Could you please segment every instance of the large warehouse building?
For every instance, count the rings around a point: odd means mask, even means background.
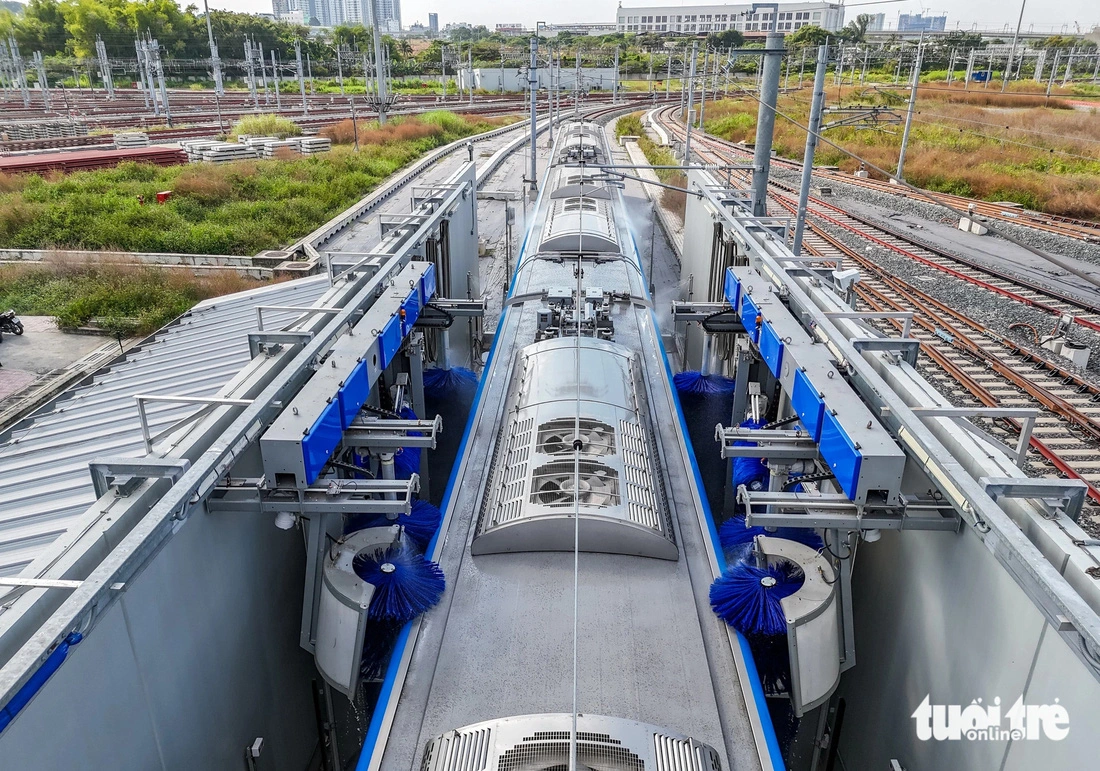
[[[731,29],[747,33],[767,31],[771,25],[773,9],[760,9],[754,14],[750,3],[718,5],[619,7],[617,13],[617,31],[622,32],[669,32],[702,33],[717,32]],[[844,9],[842,4],[816,2],[818,3],[787,3],[779,5],[778,31],[791,32],[808,25],[815,25],[831,31],[842,29],[844,22]]]

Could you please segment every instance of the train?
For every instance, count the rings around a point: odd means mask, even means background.
[[[444,506],[445,532],[437,558],[450,584],[440,605],[430,611],[404,656],[376,709],[376,723],[386,728],[367,737],[358,768],[443,770],[528,768],[679,769],[703,771],[761,767],[771,728],[752,670],[752,654],[735,633],[711,614],[707,593],[714,576],[717,547],[638,250],[626,216],[620,186],[604,172],[612,160],[602,124],[575,119],[560,126],[484,373]]]

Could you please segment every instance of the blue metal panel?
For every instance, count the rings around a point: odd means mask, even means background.
[[[422,307],[421,298],[421,290],[418,288],[412,290],[401,306],[401,333],[403,337],[408,335],[416,321],[420,313]]]
[[[339,389],[337,394],[342,428],[346,430],[358,413],[368,397],[370,389],[367,363],[363,361],[354,367],[351,373]]]
[[[437,283],[436,268],[433,262],[428,268],[420,279],[420,288],[423,305],[430,301],[437,291]]]
[[[341,440],[343,436],[339,401],[334,399],[329,403],[316,420],[309,433],[303,437],[301,443],[307,484],[311,484],[316,480],[326,463]]]
[[[400,348],[403,338],[401,320],[398,314],[394,314],[387,322],[379,337],[380,348],[379,353],[381,370],[387,368]]]
[[[851,499],[855,499],[858,487],[862,456],[835,416],[826,410],[824,416],[819,447],[822,456],[828,464],[843,492]]]
[[[770,322],[764,321],[762,325],[759,340],[759,347],[761,356],[774,376],[778,378],[780,376],[784,345]]]
[[[796,370],[794,377],[791,399],[792,407],[801,419],[803,425],[815,442],[820,442],[825,408],[823,400],[805,372],[801,370]]]
[[[745,294],[742,299],[740,318],[749,336],[755,344],[759,339],[759,330],[755,323],[760,311],[752,299],[751,295]]]
[[[733,272],[731,268],[727,268],[725,277],[724,290],[724,296],[728,303],[736,310],[739,306],[742,288],[741,282]]]

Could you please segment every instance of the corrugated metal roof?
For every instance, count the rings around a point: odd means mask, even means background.
[[[256,305],[311,305],[329,288],[326,276],[298,280],[205,301],[174,324],[157,333],[155,338],[94,377],[92,382],[64,393],[0,445],[0,575],[16,575],[60,536],[95,501],[88,463],[97,457],[145,455],[134,394],[213,396],[249,361],[247,333],[256,329],[255,310]],[[145,407],[153,435],[198,409],[193,405],[150,403]],[[263,316],[267,329],[296,315],[271,313]]]

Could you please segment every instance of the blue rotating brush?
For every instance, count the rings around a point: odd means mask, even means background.
[[[786,634],[787,629],[786,620],[781,605],[782,599],[795,593],[804,583],[804,575],[801,569],[787,561],[761,569],[751,564],[740,563],[728,568],[724,574],[715,580],[710,589],[710,600],[712,608],[716,615],[742,634],[774,636]]]
[[[413,501],[408,515],[400,515],[395,519],[391,519],[385,514],[358,514],[348,517],[345,529],[345,534],[371,527],[386,527],[396,524],[403,526],[406,537],[422,552],[426,551],[428,545],[438,530],[442,520],[442,512],[428,501],[418,499]]]
[[[405,543],[372,553],[357,555],[353,562],[353,570],[363,580],[373,585],[375,589],[368,611],[368,617],[373,620],[403,623],[417,617],[438,603],[445,589],[445,577],[439,566],[421,555]]]
[[[752,550],[753,540],[758,535],[765,535],[795,541],[816,550],[824,549],[824,545],[819,535],[812,528],[781,527],[769,532],[760,526],[747,527],[744,515],[737,515],[722,524],[719,531],[719,541],[730,562],[745,562]]]

